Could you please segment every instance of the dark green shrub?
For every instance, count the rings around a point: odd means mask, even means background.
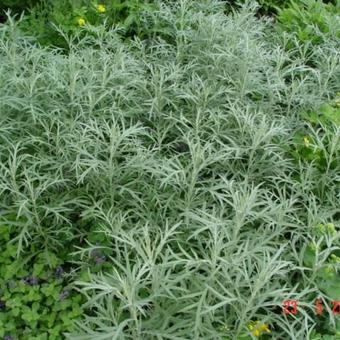
[[[89,34],[89,27],[105,24],[107,28],[114,26],[121,28],[122,36],[127,37],[136,35],[143,37],[153,32],[153,19],[151,14],[157,7],[153,1],[128,0],[106,1],[94,2],[86,0],[73,1],[67,0],[60,0],[56,1],[46,0],[30,9],[28,14],[21,23],[21,27],[28,35],[35,36],[40,44],[68,48],[64,36],[57,30],[58,26],[66,35],[72,35],[76,33]]]
[[[260,14],[276,14],[279,8],[282,8],[288,2],[285,0],[257,0],[258,5],[260,6],[258,12]],[[249,2],[249,0],[241,0],[238,2],[228,0],[227,2],[229,6],[235,6],[235,4],[243,4],[247,2]]]
[[[71,288],[67,277],[71,275],[66,272],[64,261],[53,253],[47,252],[37,254],[31,246],[30,257],[17,257],[17,246],[9,241],[13,238],[13,229],[4,225],[0,225],[0,245],[2,253],[0,259],[0,338],[7,337],[13,339],[28,340],[61,339],[64,332],[69,332],[73,330],[74,320],[81,315],[82,296]]]
[[[279,8],[283,8],[287,1],[283,0],[258,0],[259,5],[261,6],[261,10],[259,10],[263,13],[275,13],[277,12]]]
[[[36,4],[40,0],[2,0],[0,4],[0,9],[3,10],[10,9],[14,11],[15,12],[22,11]]]
[[[258,10],[258,14],[263,15],[277,15],[278,13],[279,12],[285,8],[290,5],[290,4],[289,0],[256,0],[259,6]],[[231,8],[235,7],[237,8],[243,4],[250,2],[252,1],[250,0],[240,0],[236,1],[232,0],[227,0],[226,2],[228,7]],[[325,4],[331,4],[335,5],[337,4],[337,0],[319,0]],[[304,2],[302,1],[304,0],[296,0],[295,2],[299,5]]]
[[[12,13],[19,14],[37,4],[39,0],[27,0],[29,1],[23,0],[4,0],[0,2],[0,22],[4,22],[6,19],[5,11],[10,10]]]
[[[291,33],[302,43],[310,43],[314,45],[322,43],[327,35],[335,35],[340,38],[339,21],[339,4],[335,5],[331,3],[327,4],[319,0],[302,0],[298,1],[291,1],[288,7],[280,10],[278,16],[279,30],[282,32],[287,32]]]
[[[337,227],[332,223],[320,223],[312,228],[309,237],[311,241],[307,247],[303,247],[303,263],[314,280],[317,291],[324,293],[333,301],[340,301],[340,275],[338,270],[340,262],[340,252],[336,249],[335,245],[338,244],[337,233]],[[316,319],[316,330],[324,335],[318,339],[328,339],[328,335],[333,340],[335,335],[340,336],[340,320],[336,320],[335,325],[330,327],[325,316],[318,316]],[[319,298],[318,294],[313,293],[313,299]],[[324,303],[320,298],[320,303]],[[331,304],[328,305],[332,308]]]
[[[338,138],[340,123],[340,116],[339,97],[336,97],[332,102],[323,104],[319,109],[304,112],[300,115],[303,119],[303,125],[296,132],[293,138],[293,143],[290,149],[290,153],[296,162],[304,164],[315,172],[320,181],[315,181],[313,192],[318,198],[323,199],[325,195],[335,184],[331,181],[327,183],[321,179],[326,173],[336,177],[336,173],[339,166],[339,160],[340,150]],[[297,173],[296,179],[301,182],[301,173]]]

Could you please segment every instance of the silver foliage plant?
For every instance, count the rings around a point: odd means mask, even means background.
[[[302,124],[299,112],[316,108],[339,92],[339,40],[328,37],[327,44],[316,47],[307,58],[301,45],[287,52],[284,39],[276,40],[272,22],[255,18],[255,5],[246,6],[238,13],[225,15],[219,1],[180,1],[175,5],[163,5],[157,15],[166,25],[171,38],[156,37],[143,41],[122,42],[114,29],[92,28],[92,34],[79,40],[69,38],[70,54],[39,47],[21,34],[13,20],[0,28],[0,217],[16,214],[18,255],[31,243],[56,252],[63,239],[78,237],[71,216],[75,212],[111,239],[111,271],[90,275],[90,282],[77,281],[76,285],[89,299],[76,333],[67,335],[71,339],[235,339],[245,333],[250,320],[260,320],[269,325],[277,338],[308,339],[315,325],[311,316],[313,301],[303,299],[318,288],[307,276],[300,257],[312,226],[320,222],[333,220],[339,210],[339,166],[317,178],[313,165],[297,164],[287,155],[284,145],[291,145],[294,130]],[[289,298],[303,301],[305,308],[293,321],[280,314],[281,301]],[[339,126],[322,137],[315,132],[321,147],[326,139],[331,139],[335,149],[332,161],[339,161]],[[95,245],[76,250],[86,266],[86,255]],[[291,272],[300,273],[300,285],[293,281]],[[339,235],[333,240],[339,249]],[[301,174],[302,181],[296,180],[296,174]]]

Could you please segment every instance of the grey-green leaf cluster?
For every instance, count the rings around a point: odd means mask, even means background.
[[[168,26],[171,39],[153,38],[123,41],[115,30],[105,31],[98,27],[82,39],[69,38],[69,53],[38,46],[19,30],[15,21],[0,26],[0,219],[7,224],[7,216],[15,215],[17,253],[20,257],[32,243],[37,249],[57,252],[72,241],[77,262],[76,272],[85,267],[88,251],[97,245],[86,240],[86,228],[106,237],[110,270],[89,274],[89,280],[78,279],[74,284],[88,297],[77,331],[66,336],[71,339],[158,339],[255,339],[248,325],[257,320],[267,324],[274,339],[310,339],[315,324],[313,293],[330,302],[330,298],[315,280],[320,268],[327,265],[329,254],[340,251],[340,128],[337,124],[317,125],[306,121],[300,113],[318,110],[323,103],[333,101],[340,89],[339,39],[329,33],[326,40],[309,52],[289,33],[279,37],[270,19],[255,17],[256,6],[249,4],[236,13],[224,15],[221,1],[199,1],[181,0],[174,4],[163,4],[157,14]],[[335,223],[335,235],[327,237],[327,245],[315,260],[314,266],[308,266],[302,261],[307,245],[318,240],[309,231],[318,223]],[[282,300],[298,299],[302,307],[297,316],[290,318],[281,314]],[[336,330],[335,318],[329,309],[325,328]],[[316,159],[311,159],[300,148],[309,148]],[[295,142],[300,130],[309,138]]]

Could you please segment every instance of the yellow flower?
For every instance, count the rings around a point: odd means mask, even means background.
[[[77,21],[78,25],[82,27],[83,26],[84,26],[86,22],[84,18],[79,18]]]
[[[261,334],[259,330],[258,329],[254,329],[256,330],[252,331],[252,334],[257,337],[259,337]]]
[[[308,137],[306,135],[303,139],[305,147],[307,147],[307,149],[310,145],[310,141]]]
[[[252,334],[253,335],[256,337],[258,337],[262,335],[264,333],[269,333],[271,332],[268,325],[260,322],[261,321],[256,321],[249,324],[248,327]]]
[[[106,11],[106,9],[104,5],[102,4],[98,4],[96,7],[98,13],[105,13]]]

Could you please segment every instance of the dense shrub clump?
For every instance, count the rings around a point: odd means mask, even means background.
[[[278,38],[272,20],[255,17],[256,7],[251,4],[228,16],[224,14],[225,3],[210,0],[201,2],[185,0],[171,5],[164,4],[154,13],[167,27],[167,35],[124,41],[116,30],[107,30],[101,25],[91,27],[88,36],[77,30],[72,38],[64,35],[69,53],[37,45],[32,38],[25,36],[13,20],[0,27],[0,224],[11,228],[11,252],[21,259],[31,252],[60,255],[72,268],[70,287],[78,289],[86,300],[81,316],[71,330],[64,328],[65,336],[71,339],[248,339],[256,337],[317,339],[320,334],[336,337],[340,331],[339,320],[327,309],[321,319],[314,315],[314,300],[319,297],[326,306],[339,297],[340,215],[340,144],[339,107],[340,77],[338,32],[329,31],[306,55],[303,43],[288,31]],[[297,299],[303,308],[295,318],[281,314],[282,300]]]

